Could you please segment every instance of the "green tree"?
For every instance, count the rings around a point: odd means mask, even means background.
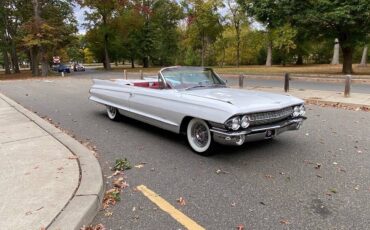
[[[342,72],[346,74],[353,72],[352,68],[353,52],[356,46],[361,42],[365,41],[370,28],[370,4],[369,0],[335,0],[331,1],[325,0],[307,0],[309,1],[287,0],[278,1],[272,0],[241,0],[250,12],[260,20],[266,23],[270,23],[280,25],[289,21],[293,27],[300,28],[304,28],[310,31],[311,36],[315,38],[323,37],[332,41],[337,37],[341,46],[343,57],[343,63]]]
[[[38,68],[39,62],[39,58],[41,58],[41,75],[47,77],[52,57],[56,54],[58,50],[66,46],[70,43],[73,36],[77,31],[77,23],[74,17],[72,7],[71,1],[53,0],[33,0],[33,7],[34,15],[23,25],[23,45],[31,49],[34,75],[39,75]]]
[[[191,49],[200,50],[201,61],[200,63],[202,66],[206,64],[205,60],[207,52],[210,53],[213,52],[207,48],[213,45],[217,38],[222,33],[221,16],[217,11],[217,9],[223,6],[222,1],[216,0],[210,0],[206,1],[200,0],[185,0],[183,4],[187,17],[187,39]],[[212,64],[209,60],[207,64]],[[209,54],[208,57],[212,57]]]
[[[86,25],[90,30],[94,30],[94,35],[102,37],[101,39],[103,43],[103,58],[99,58],[103,60],[104,67],[107,71],[111,69],[110,61],[109,46],[111,41],[114,40],[114,27],[112,27],[115,13],[122,7],[126,4],[125,1],[107,0],[79,0],[79,3],[83,6],[89,7],[93,12],[87,12],[86,14],[88,22]]]
[[[227,18],[228,18],[232,25],[235,30],[236,48],[236,66],[239,67],[240,62],[240,58],[241,38],[241,31],[243,24],[248,24],[245,8],[241,7],[237,1],[235,0],[226,0],[226,5],[229,11],[229,14]]]
[[[285,65],[286,63],[287,57],[291,52],[292,50],[296,49],[295,38],[298,32],[289,25],[290,24],[286,24],[283,26],[275,28],[271,31],[273,39],[272,41],[273,47],[277,48],[280,52],[280,54],[282,58],[282,64]]]

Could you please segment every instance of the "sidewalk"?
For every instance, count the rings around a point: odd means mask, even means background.
[[[304,100],[308,103],[315,104],[328,104],[335,105],[339,103],[342,106],[348,107],[353,109],[357,109],[359,108],[369,110],[370,108],[370,91],[369,94],[355,93],[351,93],[349,97],[344,97],[344,92],[326,91],[312,90],[304,89],[306,90],[298,89],[292,89],[286,94],[282,88],[270,87],[245,87],[242,89],[260,91],[284,94],[295,96]],[[232,88],[237,88],[236,86]]]
[[[103,190],[103,183],[101,171],[99,164],[91,152],[81,144],[39,117],[0,93],[0,223],[1,229],[40,229],[44,227],[48,229],[78,229],[84,224],[89,224],[92,220],[100,207]]]

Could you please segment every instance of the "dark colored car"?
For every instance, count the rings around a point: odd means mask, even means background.
[[[70,68],[63,64],[60,64],[57,69],[57,70],[60,74],[62,72],[66,73],[70,73],[70,71],[71,73]]]

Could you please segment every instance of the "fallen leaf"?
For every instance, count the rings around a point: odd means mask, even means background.
[[[135,168],[139,168],[139,169],[144,167],[144,165],[143,164],[139,164],[134,166]]]
[[[105,209],[111,206],[111,205],[115,205],[117,201],[120,201],[120,192],[118,188],[114,188],[107,191],[106,192],[103,199],[103,209]]]
[[[318,178],[322,178],[322,176],[318,174],[316,175]]]
[[[230,204],[232,205],[230,206],[235,207],[236,205],[236,203],[234,202]]]
[[[109,217],[113,215],[113,212],[106,211],[104,214],[105,217]]]
[[[262,202],[258,202],[262,205],[267,205],[265,203],[261,201]]]
[[[313,168],[318,169],[320,169],[321,168],[321,164],[320,163],[316,163],[316,166]]]
[[[338,193],[336,192],[338,191],[334,188],[330,188],[329,191],[334,194]]]
[[[217,169],[216,172],[216,174],[222,174],[220,173],[225,174],[229,174],[229,172],[219,169]]]
[[[107,177],[109,179],[115,176],[120,175],[124,175],[124,172],[122,171],[116,170],[118,171],[115,171],[112,175]]]
[[[269,175],[265,175],[265,178],[269,179],[273,179],[273,176],[268,174]]]
[[[80,158],[74,155],[67,158],[71,160],[78,159]]]
[[[185,206],[186,204],[186,202],[184,198],[183,197],[179,197],[181,198],[177,199],[177,201],[181,206]]]
[[[360,187],[361,186],[357,185],[353,188],[358,191]]]
[[[291,223],[287,220],[280,220],[280,224],[282,224],[287,225]]]
[[[123,177],[120,177],[116,179],[112,182],[114,186],[115,187],[119,189],[123,189],[129,186],[126,182],[125,182]]]
[[[244,225],[240,224],[236,227],[237,229],[238,230],[244,230],[244,228],[245,230]]]
[[[85,225],[80,228],[80,230],[106,230],[106,229],[103,224],[98,224],[94,226],[90,225],[91,226],[85,226]]]
[[[333,162],[333,165],[338,165],[338,163],[337,162]]]
[[[60,167],[56,169],[59,170],[59,171],[64,169],[64,167]]]

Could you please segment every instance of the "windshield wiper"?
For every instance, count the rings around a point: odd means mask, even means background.
[[[199,88],[208,87],[204,85],[195,85],[197,86],[192,86],[184,89],[187,90],[188,90],[196,88]]]
[[[213,87],[218,87],[222,88],[227,86],[226,85],[220,84],[213,84],[209,85],[200,85],[192,86],[184,89],[186,90],[195,89],[193,88],[198,88]]]

